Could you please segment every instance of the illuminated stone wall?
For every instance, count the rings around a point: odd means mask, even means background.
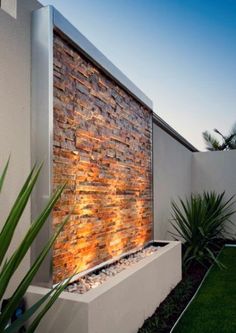
[[[152,113],[132,97],[59,36],[54,35],[54,128],[53,163],[54,187],[62,183],[67,182],[66,188],[53,213],[53,226],[58,225],[74,206],[73,213],[70,220],[58,238],[53,251],[53,276],[54,282],[60,281],[73,273],[83,271],[111,258],[138,247],[150,240],[152,235]]]

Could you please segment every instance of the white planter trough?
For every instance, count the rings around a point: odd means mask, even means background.
[[[154,311],[181,279],[182,275],[181,268],[181,242],[168,241],[168,244],[162,247],[155,253],[147,257],[123,271],[112,277],[103,284],[83,294],[64,292],[42,321],[37,331],[39,333],[132,333],[136,333],[143,323],[145,319],[152,315]],[[27,304],[31,305],[44,295],[49,289],[34,286],[30,286],[27,295]]]

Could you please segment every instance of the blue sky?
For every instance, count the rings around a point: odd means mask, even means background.
[[[227,133],[236,120],[236,0],[42,0],[42,4],[52,4],[68,19],[98,48],[136,84],[154,103],[154,111],[158,114],[188,140],[199,149],[205,149],[201,134],[203,130],[216,128]]]

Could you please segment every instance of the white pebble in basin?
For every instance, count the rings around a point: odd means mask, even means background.
[[[67,291],[74,292],[82,294],[86,292],[99,286],[104,283],[110,278],[116,275],[122,271],[129,268],[133,265],[158,251],[160,246],[150,244],[150,245],[142,249],[132,253],[123,258],[120,259],[109,265],[98,270],[98,272],[95,272],[82,276],[76,281],[72,283],[68,286]]]

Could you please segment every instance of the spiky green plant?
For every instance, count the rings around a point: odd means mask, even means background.
[[[225,192],[217,194],[214,191],[210,192],[205,192],[202,194],[192,194],[190,198],[185,200],[180,199],[180,203],[179,206],[176,202],[172,202],[172,225],[176,232],[171,234],[178,238],[181,237],[184,242],[185,250],[183,261],[185,267],[192,263],[191,262],[196,261],[204,265],[207,263],[211,263],[216,262],[220,267],[220,263],[212,250],[217,244],[217,239],[223,237],[226,231],[225,228],[226,222],[231,222],[230,219],[235,212],[233,206],[235,203],[233,196],[228,199],[225,199]]]
[[[22,241],[18,247],[9,258],[6,258],[6,254],[9,247],[18,224],[38,178],[42,165],[37,166],[35,165],[30,173],[18,195],[12,207],[0,233],[0,300],[2,300],[9,284],[13,276],[32,244],[48,217],[61,194],[65,185],[59,186],[48,202],[46,206],[38,217],[34,220]],[[54,288],[46,295],[31,307],[18,319],[11,324],[10,319],[21,301],[44,259],[52,246],[58,235],[69,218],[68,215],[45,245],[41,252],[16,289],[10,298],[9,301],[0,314],[0,332],[9,333],[13,333],[18,332],[20,327],[34,315],[34,318],[26,331],[30,333],[34,332],[43,316],[56,300],[60,294],[65,288],[68,282],[68,280],[58,285]],[[0,177],[0,192],[1,192],[7,172],[9,162],[9,158]]]

